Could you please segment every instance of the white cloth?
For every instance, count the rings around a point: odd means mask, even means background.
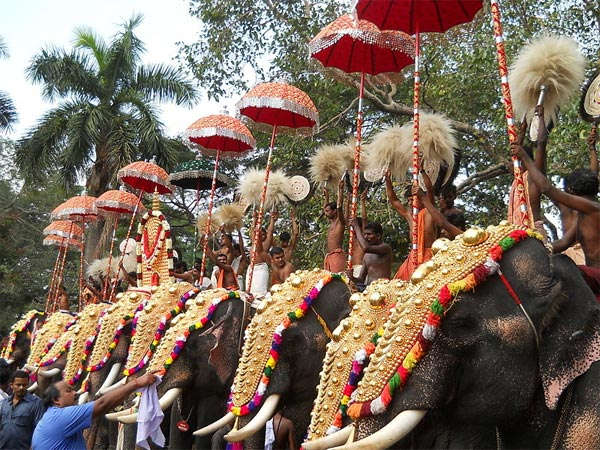
[[[210,276],[211,283],[214,289],[218,284],[219,268],[219,267],[215,265],[212,270],[211,277]]]
[[[354,265],[352,271],[353,269],[353,278],[354,276],[356,278],[360,276],[362,269],[363,265],[362,264],[360,265]]]
[[[0,390],[0,400],[6,399],[10,397],[6,392],[1,389]]]
[[[260,264],[255,264],[253,273],[251,291],[250,293],[256,298],[260,298],[265,296],[267,294],[269,285],[269,267],[267,263],[258,263]],[[249,284],[250,270],[249,268],[246,274],[246,286],[250,285]]]
[[[234,258],[231,265],[237,275],[238,286],[241,291],[245,290],[244,276],[240,274],[239,273],[239,268],[241,263],[242,257],[241,255]]]
[[[209,277],[203,277],[202,283],[200,284],[198,280],[196,280],[194,281],[194,285],[195,287],[199,287],[202,290],[212,289],[212,283]]]
[[[156,381],[152,384],[141,389],[141,396],[138,411],[137,424],[136,445],[143,448],[150,450],[150,446],[146,440],[150,439],[162,448],[165,444],[165,437],[162,432],[160,426],[164,416],[160,406],[156,387],[161,381],[161,377],[156,376]]]
[[[265,433],[264,450],[272,450],[275,442],[275,436],[273,422],[274,422],[273,418],[272,418],[267,421],[267,422],[265,426]]]

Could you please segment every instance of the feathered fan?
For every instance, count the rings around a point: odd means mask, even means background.
[[[525,115],[530,123],[536,106],[540,97],[540,91],[544,85],[543,105],[545,122],[556,121],[556,115],[560,106],[565,104],[583,81],[585,73],[586,60],[580,51],[576,42],[572,38],[548,35],[539,38],[522,48],[516,60],[510,69],[509,80],[516,118],[522,119]]]
[[[311,179],[314,183],[332,189],[336,189],[339,181],[346,170],[352,171],[353,167],[353,146],[351,141],[341,144],[326,144],[321,146],[311,158],[309,171]]]
[[[214,216],[215,222],[220,226],[222,226],[227,233],[231,233],[243,226],[243,222],[244,208],[239,203],[223,204],[215,211]]]
[[[265,171],[253,168],[248,171],[241,180],[238,186],[238,191],[242,198],[250,204],[259,205],[264,179]],[[268,210],[286,201],[286,195],[289,194],[289,181],[287,176],[281,171],[273,171],[270,173],[265,204],[265,209]]]
[[[421,165],[435,184],[442,165],[446,166],[445,175],[441,184],[445,184],[452,175],[455,161],[454,156],[454,150],[457,146],[453,130],[448,119],[442,115],[422,112],[420,116],[420,139],[419,148],[422,156]],[[393,177],[399,180],[404,181],[412,160],[413,130],[412,121],[401,126],[393,126],[377,134],[371,143],[366,146],[366,156],[367,170],[383,172],[388,169]]]
[[[199,236],[202,237],[206,234],[206,228],[208,220],[208,213],[206,212],[199,215],[197,222],[197,227]],[[209,234],[213,234],[217,231],[219,227],[219,223],[216,223],[214,215],[212,215],[209,231]]]

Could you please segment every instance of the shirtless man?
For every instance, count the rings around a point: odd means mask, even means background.
[[[337,205],[335,202],[327,203],[324,207],[324,213],[329,222],[329,228],[327,236],[327,254],[324,261],[324,269],[336,273],[344,271],[346,266],[346,256],[342,248],[345,229],[345,222],[343,210],[343,199],[344,179],[342,178],[338,184]]]
[[[417,195],[422,204],[424,205],[437,227],[441,230],[440,235],[452,239],[456,236],[462,234],[465,229],[463,212],[459,209],[454,208],[452,202],[450,205],[453,210],[447,209],[448,215],[437,209],[432,200],[432,196],[427,194],[423,190],[418,189]],[[427,192],[433,192],[433,187],[430,179],[424,170],[421,172]],[[462,226],[457,226],[456,223],[462,223]],[[462,218],[462,221],[457,220],[458,217]],[[457,191],[454,188],[454,193]],[[440,204],[444,203],[441,200]]]
[[[356,278],[350,269],[348,275],[350,279],[359,285],[368,285],[374,280],[382,278],[389,279],[391,270],[392,250],[390,245],[382,241],[383,230],[379,223],[369,223],[364,228],[364,236],[357,219],[355,219],[352,224],[355,230],[357,240],[365,251],[362,263],[361,273]]]
[[[279,237],[280,246],[284,252],[286,262],[291,262],[295,248],[297,244],[297,240],[299,235],[299,229],[297,219],[295,213],[295,209],[291,208],[290,212],[290,216],[291,226],[292,231],[291,235],[287,232],[281,233]]]
[[[286,260],[285,256],[284,249],[277,247],[273,247],[270,249],[271,265],[271,285],[283,283],[289,276],[294,270],[293,266],[290,262]]]
[[[234,254],[233,247],[233,239],[231,234],[226,233],[222,233],[220,239],[219,243],[220,247],[219,252],[227,256],[227,264],[231,264],[234,257],[233,252]]]
[[[581,244],[585,257],[586,266],[579,266],[587,277],[596,282],[595,292],[598,299],[600,283],[600,204],[597,200],[598,186],[598,176],[589,169],[577,169],[572,174],[565,178],[565,192],[555,188],[542,173],[520,145],[514,143],[511,148],[511,153],[520,158],[528,170],[532,181],[540,190],[554,201],[576,211],[576,220],[574,224],[561,239],[553,243],[553,252],[560,252],[576,242]]]
[[[255,263],[252,277],[251,294],[258,298],[263,297],[267,293],[269,286],[269,269],[268,264],[270,261],[268,251],[272,245],[273,239],[273,233],[276,221],[278,217],[278,212],[274,209],[271,213],[270,221],[266,231],[261,228],[259,238],[255,244],[254,242]],[[247,270],[246,277],[246,287],[249,286],[250,269]]]
[[[219,268],[215,275],[217,282],[215,288],[225,288],[231,290],[235,290],[239,289],[236,272],[227,261],[227,255],[219,251],[216,255],[208,245],[207,250],[207,255],[212,262]]]

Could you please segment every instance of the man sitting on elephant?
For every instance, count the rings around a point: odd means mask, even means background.
[[[553,250],[556,254],[566,249],[577,242],[581,243],[584,252],[586,265],[579,267],[582,271],[586,280],[600,302],[600,204],[597,200],[598,186],[598,177],[588,169],[578,169],[565,178],[565,192],[553,186],[537,167],[520,145],[512,144],[512,154],[520,158],[530,174],[530,178],[539,188],[544,193],[554,201],[567,207],[577,212],[577,217],[573,226],[565,232],[564,237],[553,243]]]

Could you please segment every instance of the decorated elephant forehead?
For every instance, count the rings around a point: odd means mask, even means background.
[[[78,375],[77,380],[83,371],[82,362],[82,358],[85,354],[84,352],[87,340],[95,333],[100,319],[103,314],[110,306],[108,303],[99,303],[86,305],[82,311],[78,313],[78,320],[76,325],[69,330],[71,334],[71,338],[66,357],[66,363],[63,372],[63,379],[73,383],[75,382],[74,378]]]
[[[131,289],[124,293],[118,293],[116,296],[116,302],[109,306],[105,311],[98,323],[94,335],[93,347],[86,349],[86,353],[90,353],[87,363],[88,370],[91,371],[99,370],[110,357],[111,352],[115,348],[126,325],[133,317],[135,312],[141,304],[145,302],[150,296],[151,292],[149,287],[147,288],[137,288]]]
[[[61,334],[65,326],[73,320],[74,316],[67,312],[58,311],[49,316],[43,325],[36,333],[27,363],[29,366],[37,366],[47,350],[49,345],[52,345]]]
[[[409,283],[399,280],[385,280],[381,279],[371,283],[364,292],[351,294],[350,301],[352,308],[350,315],[344,319],[333,332],[333,340],[328,343],[317,392],[317,397],[312,410],[308,434],[308,440],[316,439],[336,431],[341,427],[351,395],[355,388],[364,366],[373,352],[391,308],[405,298],[402,294],[406,287],[412,287]]]
[[[453,240],[440,239],[433,244],[434,255],[431,260],[419,266],[412,275],[411,286],[403,291],[402,298],[391,312],[374,354],[354,395],[348,413],[352,418],[381,413],[386,409],[396,388],[401,388],[407,380],[414,367],[430,347],[445,312],[459,293],[472,289],[498,270],[498,263],[504,252],[520,241],[528,237],[541,237],[536,232],[522,229],[504,221],[499,226],[490,226],[486,229],[472,228]]]
[[[205,323],[209,320],[218,304],[230,297],[228,291],[224,289],[213,289],[200,292],[196,290],[185,303],[185,311],[174,317],[171,321],[167,330],[161,340],[152,357],[148,366],[147,371],[152,372],[161,371],[168,368],[178,356],[191,332],[204,327]],[[239,294],[235,293],[231,298],[238,297],[239,299]]]
[[[144,214],[138,226],[136,253],[137,257],[137,277],[138,287],[171,283],[176,282],[173,276],[172,243],[170,226],[163,214],[158,209],[157,199],[153,205],[153,210]]]
[[[17,338],[19,333],[23,332],[29,325],[34,318],[38,316],[42,316],[44,313],[36,310],[30,310],[23,315],[21,319],[12,325],[8,338],[7,342],[0,353],[0,357],[6,360],[11,358]]]
[[[315,269],[311,271],[295,271],[284,283],[275,285],[271,288],[271,292],[257,308],[257,312],[246,329],[242,355],[240,359],[232,387],[231,408],[239,408],[251,402],[255,407],[261,403],[262,395],[269,381],[269,377],[276,364],[283,331],[289,327],[291,321],[300,319],[322,287],[331,280],[332,274],[323,270]],[[238,415],[243,415],[245,410],[231,409]]]
[[[148,362],[147,353],[151,345],[156,340],[156,346],[165,330],[170,317],[164,317],[176,308],[181,297],[187,292],[193,289],[192,285],[185,282],[180,283],[164,283],[159,286],[153,286],[151,296],[144,304],[139,306],[133,319],[132,328],[132,336],[128,351],[128,355],[126,365],[127,369],[125,371],[127,375],[133,374],[143,367]]]

